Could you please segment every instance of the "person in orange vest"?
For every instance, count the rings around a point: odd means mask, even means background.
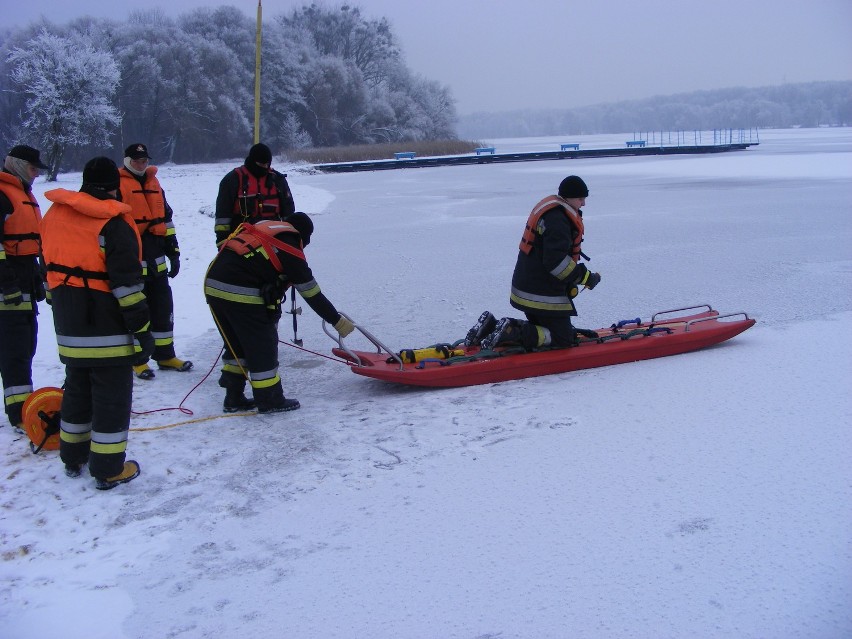
[[[291,285],[321,318],[330,324],[344,337],[355,328],[347,318],[340,314],[322,292],[306,260],[303,249],[309,244],[314,225],[306,214],[298,212],[281,221],[261,221],[254,225],[246,224],[232,237],[226,241],[209,267],[204,285],[206,300],[226,347],[219,385],[227,391],[222,410],[229,413],[257,408],[259,414],[294,410],[300,407],[298,400],[284,396],[278,369],[278,340],[277,325],[281,315],[281,300]],[[246,379],[250,381],[254,396],[248,399],[244,394]]]
[[[558,194],[548,196],[537,203],[529,215],[521,241],[512,280],[510,304],[525,313],[526,321],[505,317],[498,321],[487,311],[482,314],[477,322],[468,332],[464,343],[469,346],[479,344],[482,350],[493,350],[497,345],[519,344],[527,350],[544,347],[565,347],[575,343],[575,331],[570,319],[577,314],[573,301],[582,285],[591,290],[602,280],[600,274],[589,270],[580,260],[584,255],[581,250],[584,231],[582,208],[589,193],[588,187],[580,177],[571,174],[560,182]]]
[[[45,197],[53,203],[41,223],[43,251],[60,360],[65,366],[66,377],[60,412],[60,456],[69,477],[78,477],[86,463],[98,489],[106,490],[136,478],[140,472],[139,463],[126,459],[133,386],[133,365],[147,361],[154,349],[141,265],[142,246],[130,206],[118,201],[119,173],[115,163],[107,157],[95,157],[84,166],[81,190],[54,189],[46,192]]]
[[[5,411],[10,424],[18,429],[22,428],[22,406],[33,390],[32,361],[36,351],[38,330],[37,318],[38,312],[37,302],[45,299],[45,291],[37,259],[41,251],[39,228],[41,217],[39,205],[31,190],[33,182],[42,169],[48,168],[40,159],[40,152],[31,146],[19,145],[11,149],[5,159],[0,178],[0,376],[3,382]]]
[[[243,165],[232,170],[221,180],[216,201],[215,222],[214,228],[217,247],[221,245],[242,222],[254,223],[264,220],[282,220],[295,212],[294,200],[285,175],[272,169],[272,152],[266,144],[258,143],[251,147]]]
[[[177,276],[180,268],[180,252],[173,222],[173,210],[169,205],[157,176],[157,167],[149,164],[150,157],[145,144],[135,143],[128,146],[124,152],[123,166],[119,169],[121,201],[129,205],[142,241],[145,292],[151,317],[151,330],[155,340],[153,358],[157,363],[159,369],[184,372],[192,369],[193,363],[176,357],[173,335],[174,327],[174,304],[169,279]],[[135,374],[139,379],[148,380],[155,378],[154,371],[145,362],[134,367]]]

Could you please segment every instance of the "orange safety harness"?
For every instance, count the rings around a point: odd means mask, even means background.
[[[307,261],[302,249],[303,244],[300,238],[300,248],[298,249],[276,238],[275,235],[284,232],[299,234],[297,229],[287,222],[273,221],[261,221],[256,224],[242,223],[230,240],[225,245],[231,250],[242,255],[255,251],[261,246],[264,250],[265,254],[278,273],[283,273],[283,268],[275,250],[276,248],[302,260]]]
[[[575,237],[571,250],[571,257],[576,263],[581,255],[581,245],[584,231],[583,218],[560,197],[556,195],[552,195],[543,199],[535,205],[526,223],[525,229],[519,247],[520,251],[528,255],[532,249],[540,219],[544,213],[549,211],[556,207],[561,208],[570,221],[578,231]]]

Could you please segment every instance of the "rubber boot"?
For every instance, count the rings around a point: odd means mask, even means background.
[[[115,476],[107,478],[96,478],[96,488],[99,490],[109,490],[123,483],[128,483],[140,475],[140,466],[135,460],[129,460],[124,463],[122,472]]]
[[[464,345],[468,347],[479,345],[484,337],[490,334],[495,329],[497,322],[496,318],[489,311],[485,311],[480,316],[475,324],[468,331],[464,340]]]
[[[276,385],[262,389],[259,388],[255,390],[255,396],[257,403],[258,413],[263,414],[292,411],[300,408],[300,403],[295,399],[289,399],[284,396],[282,387],[279,381]]]
[[[244,395],[243,389],[237,388],[227,388],[226,395],[223,405],[223,412],[228,413],[232,413],[250,411],[256,409],[256,404],[253,398],[249,398]]]
[[[526,322],[510,318],[504,317],[497,324],[495,329],[481,341],[481,350],[492,350],[500,345],[505,345],[511,343],[519,343],[521,336],[521,329]]]

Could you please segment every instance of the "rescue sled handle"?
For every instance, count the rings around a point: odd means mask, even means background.
[[[736,312],[722,315],[717,315],[710,317],[706,317],[690,320],[685,323],[685,332],[689,331],[691,326],[701,322],[714,321],[726,318],[737,317],[742,316],[745,321],[750,319],[746,312]]]
[[[658,316],[667,315],[673,313],[678,313],[684,311],[692,311],[713,312],[712,308],[708,303],[699,305],[662,311],[655,313],[651,319],[651,323],[654,323],[658,321]]]
[[[689,331],[691,326],[697,323],[709,321],[714,321],[722,319],[742,316],[746,320],[750,319],[746,312],[737,312],[720,315],[708,304],[699,305],[663,311],[655,313],[651,319],[651,325],[659,322],[664,324],[667,320],[658,320],[659,316],[686,311],[700,311],[701,316],[706,313],[713,314],[709,316],[699,317],[690,320],[686,318],[684,331]]]
[[[344,313],[338,311],[341,316],[349,320],[360,333],[376,347],[378,353],[386,352],[390,357],[398,363],[400,371],[404,370],[404,364],[399,355],[395,353],[385,345],[366,329],[358,324],[350,317]],[[331,338],[336,341],[341,349],[359,366],[364,365],[361,359],[357,354],[344,344],[343,338],[338,334],[330,332],[327,322],[323,321],[322,324],[323,331]]]

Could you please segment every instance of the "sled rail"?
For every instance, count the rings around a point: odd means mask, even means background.
[[[688,332],[693,325],[699,323],[709,321],[717,321],[726,318],[739,317],[741,316],[745,321],[750,319],[746,312],[736,312],[722,315],[717,315],[709,317],[705,317],[689,320],[685,324],[684,332]]]
[[[399,371],[404,371],[404,363],[398,354],[394,352],[385,345],[369,331],[365,328],[357,323],[350,317],[344,313],[339,312],[339,314],[349,320],[358,331],[369,341],[376,347],[376,354],[386,353],[399,365]],[[333,334],[328,328],[327,322],[323,321],[322,325],[324,333],[337,342],[339,347],[350,359],[354,364],[360,367],[367,365],[357,353],[349,348],[344,342],[344,338],[337,334]]]
[[[661,311],[654,314],[651,319],[651,323],[654,323],[658,321],[658,317],[674,313],[679,313],[685,311],[699,311],[709,313],[713,313],[714,311],[710,304],[701,304],[699,305],[680,308]]]

